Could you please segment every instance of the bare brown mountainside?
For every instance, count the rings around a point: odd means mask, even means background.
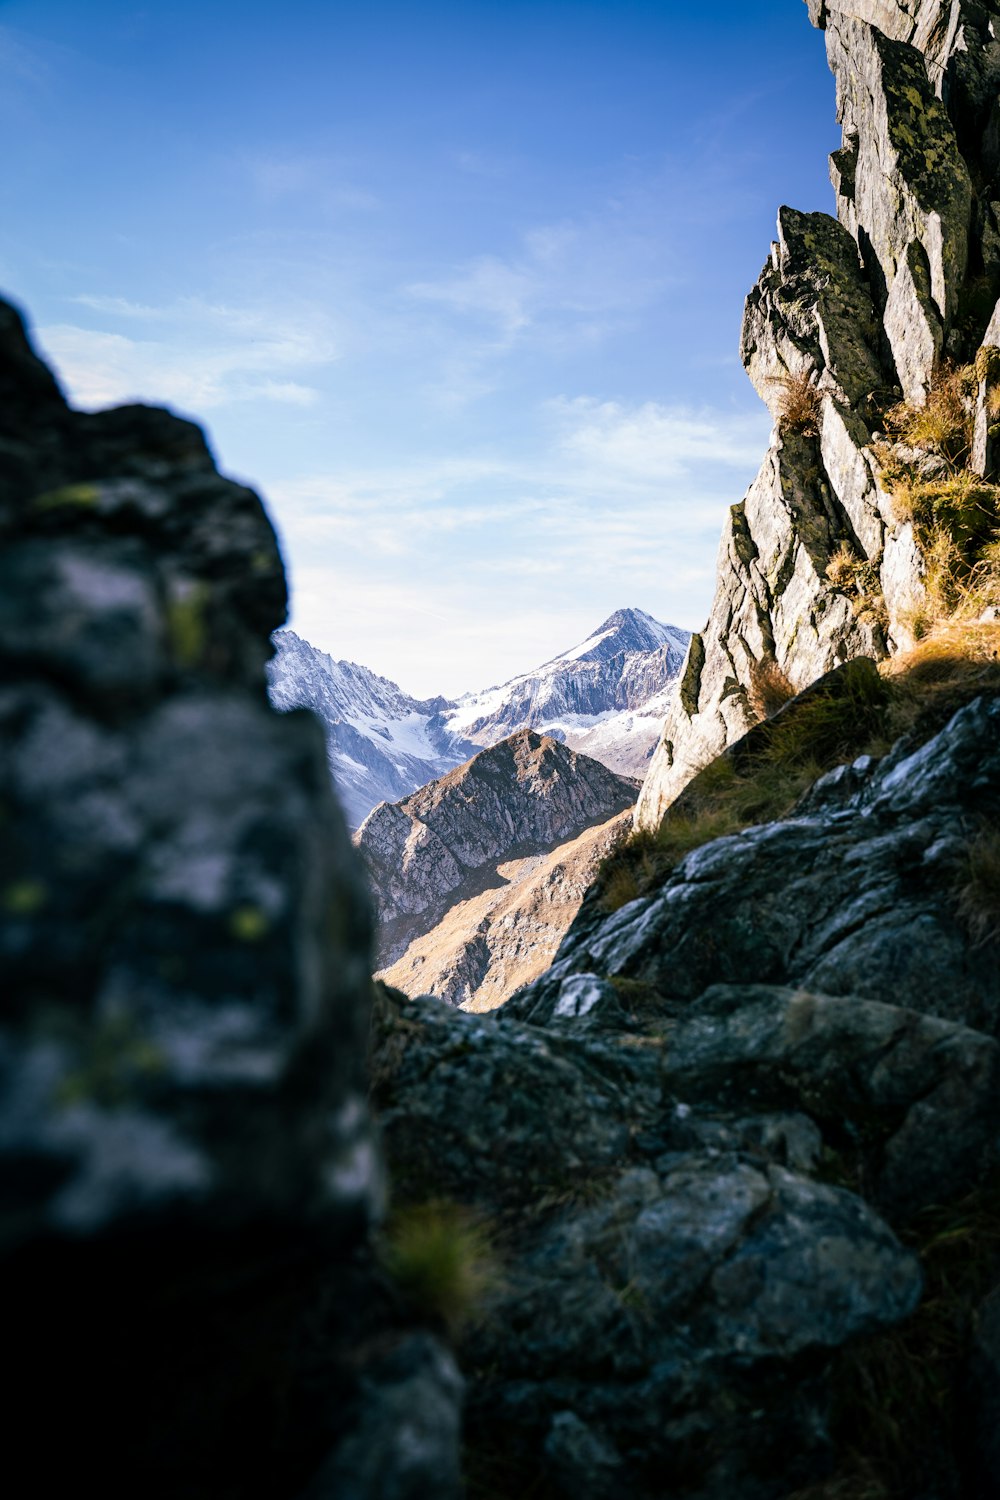
[[[383,803],[370,814],[354,839],[366,864],[379,909],[378,966],[385,969],[403,956],[411,942],[429,932],[457,904],[508,884],[498,866],[544,854],[633,806],[638,784],[553,739],[526,729],[483,751],[458,768],[397,803]]]
[[[603,860],[631,828],[631,809],[587,830],[547,853],[501,862],[496,869],[502,883],[454,904],[428,933],[414,940],[400,959],[376,976],[408,994],[430,993],[468,1011],[492,1011],[522,987],[535,981],[549,968]]]

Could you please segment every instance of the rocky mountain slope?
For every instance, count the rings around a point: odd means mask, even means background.
[[[271,701],[281,710],[304,706],[319,714],[326,725],[331,768],[351,826],[356,828],[379,801],[395,801],[463,762],[479,748],[491,745],[527,726],[562,741],[626,775],[644,775],[689,638],[689,632],[661,624],[640,610],[617,610],[587,640],[540,667],[499,686],[452,701],[440,697],[425,701],[409,698],[395,684],[351,663],[335,661],[286,629],[274,634],[275,657],[268,667]]]
[[[941,510],[957,500],[942,487],[947,477],[994,477],[990,351],[1000,344],[1000,104],[996,6],[973,0],[809,0],[810,17],[825,30],[844,144],[830,159],[838,216],[780,209],[777,240],[746,305],[740,350],[751,380],[776,419],[772,445],[746,498],[733,508],[720,543],[717,592],[706,628],[694,637],[637,810],[638,823],[652,828],[691,775],[759,718],[778,687],[788,696],[843,659],[864,654],[877,658],[912,643],[928,593],[928,567]],[[899,400],[939,411],[945,393],[943,359],[966,372],[975,436],[967,456],[943,449],[925,425],[923,448],[913,446],[920,423],[900,423]],[[886,457],[895,417],[899,453]],[[899,483],[901,463],[918,488]],[[937,483],[937,493],[919,492],[920,484]]]
[[[0,1316],[12,1381],[5,1397],[7,1465],[46,1494],[64,1493],[89,1473],[112,1500],[142,1494],[159,1500],[408,1494],[457,1495],[460,1380],[447,1348],[401,1312],[368,1244],[385,1191],[366,1098],[371,916],[360,870],[329,785],[321,728],[309,714],[275,715],[264,694],[270,631],[285,617],[285,582],[273,530],[255,493],[218,475],[200,430],[168,413],[139,405],[90,415],[71,411],[8,304],[0,304],[0,756],[3,784],[0,919],[5,998],[0,1029]]]
[[[98,1473],[103,1494],[177,1500],[407,1500],[460,1493],[475,1495],[614,1500],[995,1500],[1000,1448],[1000,518],[994,454],[1000,410],[995,168],[999,5],[978,0],[809,0],[827,30],[848,138],[835,160],[846,222],[790,215],[748,321],[761,372],[783,360],[779,433],[760,480],[727,531],[718,612],[688,657],[676,731],[724,752],[675,789],[603,869],[549,972],[489,1016],[379,988],[369,1031],[367,902],[329,785],[319,725],[267,708],[262,665],[285,602],[278,548],[256,495],[219,477],[197,428],[143,407],[87,416],[70,412],[9,308],[0,309],[0,617],[4,776],[0,919],[7,1002],[0,1026],[0,1210],[8,1465],[55,1495]],[[390,809],[381,848],[387,875],[426,860],[428,889],[483,867],[473,819],[456,854],[431,827],[451,788],[414,820]],[[469,793],[502,816],[519,756],[529,779],[558,771],[565,748],[526,734]],[[873,424],[863,416],[874,366],[900,384]],[[795,622],[810,672],[850,657],[796,694]],[[920,376],[936,341],[962,365]],[[377,1110],[392,1196],[389,1215],[370,1108]],[[546,797],[530,797],[531,834],[541,836]]]
[[[562,843],[550,852],[497,862],[494,870],[501,884],[489,886],[478,895],[458,900],[431,929],[412,940],[402,956],[375,976],[409,994],[429,994],[472,1011],[490,1011],[548,969],[600,867],[631,825],[631,809]]]
[[[475,744],[489,745],[525,726],[556,738],[625,774],[644,774],[655,737],[651,729],[678,675],[691,634],[676,627],[663,625],[641,610],[626,609],[615,612],[586,640],[536,669],[495,688],[466,696],[445,716],[449,729]]]
[[[552,739],[525,729],[476,755],[464,765],[396,804],[381,803],[368,817],[354,838],[374,890],[378,915],[377,966],[385,969],[401,958],[414,939],[425,936],[456,904],[507,884],[498,866],[551,853],[556,847],[633,806],[638,786]]]
[[[541,1482],[543,1493],[729,1500],[830,1500],[844,1496],[985,1498],[994,1493],[1000,1275],[1000,668],[963,667],[942,695],[935,675],[913,677],[923,718],[884,756],[858,755],[812,784],[790,814],[714,840],[707,820],[693,849],[622,906],[606,878],[590,893],[551,970],[491,1016],[472,1016],[429,999],[381,999],[374,1094],[399,1197],[445,1194],[493,1224],[502,1271],[461,1345],[472,1471],[486,1492],[508,1494]],[[770,752],[837,720],[848,744],[862,721],[836,684],[789,704]],[[735,758],[748,789],[766,800],[771,761],[758,740]],[[898,703],[873,697],[866,732],[884,732]],[[622,855],[643,864],[642,838]],[[720,771],[702,773],[717,794]]]

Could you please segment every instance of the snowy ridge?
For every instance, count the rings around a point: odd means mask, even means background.
[[[468,694],[456,702],[440,697],[420,701],[408,695],[396,684],[360,665],[334,659],[286,629],[274,633],[275,655],[268,667],[270,701],[281,711],[307,706],[325,723],[331,769],[351,827],[358,827],[377,802],[398,800],[467,760],[472,754],[528,726],[594,758],[620,774],[642,776],[658,738],[669,697],[683,661],[690,635],[636,609],[618,610],[581,643],[533,670],[482,692]]]
[[[608,724],[609,714],[658,718],[654,730],[646,724],[642,736],[651,751],[663,719],[663,706],[650,707],[651,701],[678,677],[690,633],[661,623],[638,609],[617,610],[587,640],[529,672],[482,693],[466,695],[444,716],[450,730],[479,745],[492,744],[526,724],[583,749],[578,736],[603,723],[608,744],[616,737]],[[616,763],[614,769],[644,771],[646,755],[627,767]],[[628,737],[634,732],[621,720],[621,735]]]
[[[350,827],[358,827],[376,803],[400,798],[459,764],[475,751],[439,726],[441,710],[451,706],[446,699],[417,700],[406,695],[396,684],[357,664],[335,660],[288,630],[274,632],[275,655],[268,665],[268,689],[273,706],[282,711],[304,707],[316,712],[325,724],[330,766]]]

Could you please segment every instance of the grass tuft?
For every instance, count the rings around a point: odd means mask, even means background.
[[[780,432],[793,431],[805,436],[819,436],[822,405],[821,393],[814,382],[813,373],[808,370],[775,379],[779,389],[777,424]]]
[[[1000,830],[990,827],[981,833],[968,844],[962,863],[956,895],[959,915],[974,943],[979,946],[1000,940]]]
[[[975,418],[975,400],[981,381],[986,380],[986,399],[991,418],[1000,415],[1000,350],[982,349],[974,366],[942,366],[936,374],[923,406],[902,402],[890,409],[884,420],[889,440],[874,444],[897,520],[910,522],[925,565],[925,599],[907,623],[917,641],[946,621],[973,619],[1000,600],[1000,486],[974,473],[970,466]]]
[[[955,473],[967,463],[973,440],[973,399],[977,382],[974,369],[968,366],[957,367],[946,363],[937,367],[923,405],[903,401],[890,408],[884,419],[887,431],[897,441],[940,458]]]
[[[845,590],[851,589],[854,585],[856,575],[860,560],[851,546],[844,541],[834,553],[826,569],[826,577],[835,587]]]
[[[453,1338],[481,1313],[486,1296],[499,1282],[498,1266],[485,1225],[470,1210],[445,1200],[436,1199],[395,1210],[384,1232],[380,1252],[381,1263],[402,1300],[415,1312],[444,1326]]]
[[[770,656],[749,663],[749,685],[747,695],[749,705],[759,720],[769,718],[796,695],[796,690],[774,657]]]
[[[806,691],[751,733],[756,737],[752,755],[724,754],[700,770],[668,810],[657,830],[637,829],[608,856],[595,879],[595,898],[607,913],[657,889],[683,858],[706,842],[787,816],[813,782],[827,770],[865,754],[880,756],[905,734],[917,745],[937,733],[959,708],[981,694],[1000,694],[1000,621],[936,625],[914,648],[887,661],[876,676],[867,662],[849,664],[837,674],[835,692]],[[990,891],[984,859],[977,891]],[[989,910],[984,895],[980,909]]]

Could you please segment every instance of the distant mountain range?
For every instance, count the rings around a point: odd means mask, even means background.
[[[586,640],[535,669],[498,686],[452,700],[442,697],[420,700],[408,696],[395,683],[351,662],[337,661],[286,629],[274,633],[275,655],[268,668],[270,697],[280,711],[306,706],[318,714],[326,726],[330,765],[351,827],[356,829],[379,801],[397,801],[525,726],[561,741],[622,774],[641,777],[657,741],[672,686],[680,670],[690,633],[661,623],[638,609],[621,609],[609,617]]]

